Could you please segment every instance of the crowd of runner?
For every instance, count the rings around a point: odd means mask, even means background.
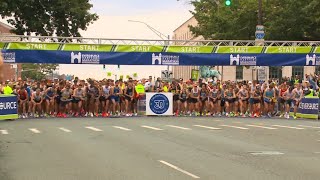
[[[267,117],[278,116],[286,118],[290,118],[289,112],[292,107],[294,112],[292,117],[296,119],[296,113],[301,99],[306,96],[319,96],[320,76],[312,75],[308,75],[305,82],[298,77],[290,79],[274,80],[270,80],[266,82],[248,81],[244,81],[236,82],[232,81],[208,80],[206,81],[201,79],[196,81],[190,80],[185,81],[182,79],[169,81],[163,81],[159,78],[155,80],[151,77],[148,79],[134,80],[130,78],[127,81],[106,79],[99,81],[91,79],[85,80],[80,80],[76,78],[72,81],[60,80],[56,79],[52,81],[48,80],[43,80],[39,82],[18,80],[18,82],[13,82],[7,81],[0,86],[0,93],[11,94],[16,94],[18,98],[19,117],[23,118],[34,117],[88,117],[133,116],[137,116],[138,102],[144,93],[137,93],[137,86],[144,86],[144,92],[171,92],[173,95],[173,100],[174,116],[224,116],[231,117],[235,116],[248,117]]]

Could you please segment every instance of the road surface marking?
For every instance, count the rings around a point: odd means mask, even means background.
[[[316,154],[320,154],[320,152],[313,152]]]
[[[233,128],[245,130],[248,130],[249,128],[242,127],[229,125],[220,125],[220,126]]]
[[[255,152],[249,152],[250,154],[255,155],[282,155],[285,153],[274,151],[257,151]]]
[[[159,128],[148,126],[143,125],[143,126],[140,127],[151,129],[154,130],[159,130],[157,131],[162,130],[164,130]]]
[[[185,174],[195,179],[200,179],[200,177],[186,171],[180,168],[165,161],[161,160],[159,160],[159,162],[172,168]]]
[[[30,128],[28,129],[34,133],[42,133],[40,131],[35,128]]]
[[[101,131],[103,130],[93,127],[85,127],[85,128],[95,131]]]
[[[316,141],[320,142],[320,140],[318,140]]]
[[[65,132],[69,132],[67,133],[73,132],[70,130],[62,127],[60,128],[59,129]]]
[[[212,127],[200,125],[194,125],[192,126],[199,127],[213,130],[220,130],[221,128]]]
[[[1,134],[5,135],[9,134],[7,130],[0,130]]]
[[[126,128],[118,126],[112,126],[115,128],[127,131],[131,131],[131,129]]]
[[[244,122],[237,121],[232,122],[235,123],[242,123]]]
[[[180,129],[187,130],[192,130],[189,128],[187,128],[173,125],[167,125],[167,126]]]
[[[295,127],[289,126],[276,125],[272,125],[272,126],[285,128],[294,129],[303,130],[304,128]]]
[[[265,126],[253,125],[248,125],[246,126],[253,127],[260,128],[274,130],[278,128],[267,127]]]
[[[309,126],[303,125],[297,125],[300,127],[312,128],[316,129],[320,129],[320,127]]]
[[[223,121],[221,120],[215,120],[213,121],[219,122]]]

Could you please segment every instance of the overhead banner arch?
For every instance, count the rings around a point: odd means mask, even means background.
[[[7,36],[5,37],[0,37],[0,45],[5,63],[40,63],[63,64],[104,64],[127,65],[168,65],[177,66],[202,65],[217,66],[217,65],[230,66],[320,66],[320,42],[300,42],[268,41],[262,46],[255,46],[255,41],[175,41],[167,42],[160,40],[128,40],[69,38],[36,37],[20,36]],[[178,44],[192,44],[187,46]],[[173,44],[171,45],[162,45],[164,44]]]

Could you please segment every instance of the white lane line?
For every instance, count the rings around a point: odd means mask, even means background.
[[[187,128],[173,125],[168,125],[166,126],[171,127],[185,130],[192,130],[189,128]]]
[[[253,127],[266,129],[273,130],[278,129],[276,128],[270,127],[255,125],[247,125],[245,126]]]
[[[219,122],[223,121],[221,120],[215,120],[213,121]]]
[[[93,127],[89,126],[91,127],[85,127],[85,128],[95,131],[99,131],[99,132],[103,130]]]
[[[198,125],[194,125],[192,126],[199,127],[213,130],[220,130],[221,128],[212,127],[208,126]]]
[[[34,128],[30,128],[28,129],[34,133],[41,133],[38,129]]]
[[[232,122],[235,123],[242,123],[244,122],[237,121]]]
[[[289,126],[277,125],[273,125],[271,126],[278,127],[287,128],[292,129],[303,130],[304,128],[295,127]]]
[[[150,129],[159,131],[162,130],[164,130],[159,128],[143,125],[141,127]]]
[[[320,154],[320,152],[313,152],[316,154]]]
[[[229,125],[220,125],[220,126],[233,128],[245,130],[248,130],[249,128],[242,127]]]
[[[191,177],[195,179],[200,179],[200,177],[186,171],[180,168],[165,161],[161,160],[159,160],[159,162],[172,168]]]
[[[62,127],[60,128],[59,129],[65,132],[69,132],[67,133],[73,132],[70,130]]]
[[[5,135],[9,134],[7,130],[0,130],[1,134]]]
[[[320,129],[320,127],[309,126],[303,125],[298,125],[299,127],[312,128],[316,129]]]
[[[131,131],[131,129],[126,128],[118,126],[112,126],[115,128],[127,131]]]

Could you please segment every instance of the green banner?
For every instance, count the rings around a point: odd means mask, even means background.
[[[113,45],[107,45],[91,44],[65,44],[62,49],[64,51],[88,51],[105,52],[110,52],[112,49]]]
[[[199,70],[192,69],[191,74],[191,79],[194,80],[198,80],[199,76]]]
[[[11,114],[9,115],[0,115],[0,120],[9,120],[18,119],[19,118],[18,114]]]
[[[218,46],[217,53],[224,53],[228,54],[237,53],[261,53],[263,49],[263,46],[220,46],[219,48]]]
[[[165,46],[158,46],[142,45],[117,45],[115,52],[162,52],[162,51],[164,47]]]
[[[28,50],[58,50],[60,44],[54,43],[18,43],[12,42],[11,44],[10,42],[7,49],[11,49]]]
[[[316,47],[315,52],[316,53],[320,53],[320,47]]]
[[[290,46],[283,46],[281,47],[267,47],[266,53],[279,53],[288,54],[292,53],[294,54],[301,53],[306,54],[310,53],[310,52],[312,48],[313,47],[309,47],[305,46],[307,47]]]
[[[169,46],[167,50],[167,52],[176,53],[212,53],[214,47],[212,46]]]
[[[6,43],[0,42],[0,49],[4,49],[3,48],[5,44]]]

